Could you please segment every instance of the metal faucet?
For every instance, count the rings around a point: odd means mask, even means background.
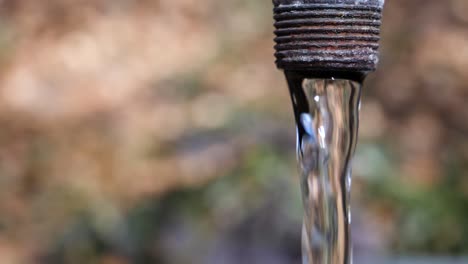
[[[380,30],[384,0],[273,0],[274,8],[276,53],[275,54],[277,67],[286,71],[304,73],[311,77],[319,77],[324,78],[329,77],[349,79],[362,81],[368,73],[375,70],[378,62],[378,52],[380,36]]]

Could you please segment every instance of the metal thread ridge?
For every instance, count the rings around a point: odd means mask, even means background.
[[[299,4],[276,5],[274,11],[276,43],[275,50],[276,63],[279,68],[287,70],[336,71],[370,72],[375,70],[378,62],[378,53],[382,12],[382,6],[377,4],[361,4],[339,3],[334,4],[312,3]]]

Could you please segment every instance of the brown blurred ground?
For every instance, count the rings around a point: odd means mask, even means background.
[[[298,263],[301,213],[295,178],[293,122],[285,82],[273,62],[271,5],[269,1],[233,0],[226,1],[158,0],[49,0],[2,0],[0,8],[0,263]],[[354,207],[354,234],[357,254],[459,254],[468,253],[468,53],[468,3],[464,0],[392,0],[387,3],[384,22],[381,67],[366,83],[361,114],[361,137],[355,164]]]

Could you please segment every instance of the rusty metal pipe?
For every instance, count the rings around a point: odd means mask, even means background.
[[[274,8],[276,53],[275,54],[277,67],[288,72],[304,73],[310,77],[330,77],[363,80],[368,73],[375,70],[378,62],[378,52],[380,36],[380,30],[384,0],[273,0]]]

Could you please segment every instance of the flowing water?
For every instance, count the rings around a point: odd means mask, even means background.
[[[348,264],[352,262],[352,254],[349,227],[351,220],[349,203],[351,182],[350,163],[356,144],[359,118],[358,113],[360,99],[361,83],[342,79],[308,79],[296,74],[286,74],[290,89],[297,126],[297,153],[300,171],[303,204],[305,209],[302,241],[303,259],[303,264]]]

